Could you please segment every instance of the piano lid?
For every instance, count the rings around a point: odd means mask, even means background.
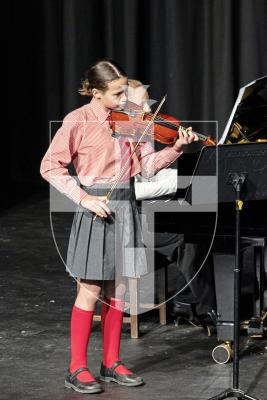
[[[267,141],[267,76],[264,76],[251,82],[243,87],[239,91],[238,96],[223,134],[218,143],[218,144],[237,143],[247,143],[257,141]]]

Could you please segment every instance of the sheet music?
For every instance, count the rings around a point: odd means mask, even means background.
[[[243,97],[247,97],[247,93],[245,93],[246,89],[250,88],[251,86],[255,84],[257,80],[255,80],[253,81],[241,88],[240,88],[237,99],[234,106],[229,119],[227,123],[223,134],[218,143],[219,144],[224,144],[226,140],[230,129],[232,124],[232,122],[238,106],[241,102],[243,99]],[[246,94],[246,96],[243,95]]]

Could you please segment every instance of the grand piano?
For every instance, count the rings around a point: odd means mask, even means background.
[[[186,241],[190,243],[201,243],[210,249],[210,256],[213,260],[217,307],[216,331],[219,344],[213,351],[213,357],[216,362],[224,363],[230,360],[232,351],[231,346],[233,339],[233,312],[234,298],[233,273],[235,262],[234,248],[235,242],[235,216],[234,191],[230,184],[227,190],[226,181],[229,174],[228,166],[230,161],[231,168],[246,174],[246,180],[241,194],[244,204],[241,215],[241,251],[243,267],[246,267],[246,283],[244,278],[242,285],[242,290],[246,285],[250,288],[242,291],[247,294],[245,309],[241,310],[242,325],[252,337],[262,337],[266,330],[266,311],[264,314],[264,291],[266,284],[266,274],[264,266],[267,237],[267,75],[252,82],[241,88],[227,124],[217,146],[204,146],[199,153],[191,154],[185,154],[179,160],[178,165],[179,177],[191,175],[191,179],[187,187],[179,188],[171,200],[179,202],[179,208],[183,202],[192,205],[192,188],[197,177],[203,176],[218,177],[217,186],[217,210],[211,208],[211,212],[200,211],[172,212],[168,213],[159,211],[158,202],[147,203],[147,220],[151,230],[160,231],[165,230],[184,233]],[[259,184],[256,191],[253,180],[256,176]],[[229,191],[229,201],[225,201],[225,190]],[[170,200],[163,199],[159,202],[165,202]]]

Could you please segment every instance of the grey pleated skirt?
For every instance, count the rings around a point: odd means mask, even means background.
[[[72,277],[93,280],[114,280],[121,276],[128,277],[139,277],[147,273],[147,264],[145,251],[145,247],[142,240],[141,222],[136,203],[134,187],[134,181],[131,177],[130,183],[121,184],[114,190],[108,206],[112,212],[107,218],[94,217],[96,215],[80,205],[77,207],[74,217],[70,235],[67,257],[67,270]],[[110,186],[106,185],[95,185],[92,187],[83,187],[89,194],[97,196],[105,196]]]

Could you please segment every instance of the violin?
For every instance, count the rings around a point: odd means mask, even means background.
[[[114,133],[134,137],[140,135],[143,131],[145,126],[144,121],[150,121],[154,115],[148,112],[144,112],[142,108],[138,109],[135,104],[135,109],[121,110],[117,110],[111,111],[111,126]],[[177,139],[179,135],[178,131],[179,127],[182,127],[179,120],[172,116],[160,113],[159,113],[154,120],[154,130],[149,130],[147,133],[151,138],[163,144],[169,145],[173,145]],[[203,143],[205,145],[215,145],[215,141],[212,137],[194,132]]]

